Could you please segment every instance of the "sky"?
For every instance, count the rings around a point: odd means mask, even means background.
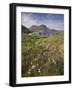
[[[28,28],[32,26],[33,25],[39,25],[43,24],[47,26],[48,28],[53,29],[60,30],[64,30],[64,15],[62,14],[56,14],[42,13],[34,13],[26,12],[22,12],[21,15],[21,24],[27,27]]]

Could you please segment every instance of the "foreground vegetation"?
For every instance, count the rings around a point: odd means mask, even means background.
[[[26,35],[22,34],[22,66],[21,64],[22,68],[21,67],[22,71],[22,77],[26,77],[41,76],[52,76],[63,75],[64,73],[64,39],[63,34],[61,35],[56,35],[45,37],[47,36],[38,36]]]

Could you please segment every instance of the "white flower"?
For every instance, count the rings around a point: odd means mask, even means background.
[[[38,72],[40,72],[40,69],[38,69]]]
[[[30,71],[27,73],[30,74]]]
[[[33,65],[32,68],[33,70],[35,67],[35,65]]]

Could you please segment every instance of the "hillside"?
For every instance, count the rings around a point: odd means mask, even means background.
[[[21,27],[22,33],[25,33],[28,34],[32,32],[26,27],[22,25]]]
[[[64,38],[63,34],[59,35],[61,34],[50,36],[41,36],[31,35],[31,36],[26,34],[25,36],[23,32],[22,34],[22,46],[21,44],[22,48],[22,66],[21,64],[22,68],[22,77],[26,77],[41,76],[51,76],[64,75]]]
[[[54,35],[62,33],[60,32],[65,33],[63,31],[59,31],[54,29],[49,29],[46,25],[42,25],[36,26],[38,25],[33,25],[29,28],[24,27],[26,26],[22,26],[22,33],[34,35],[36,35],[40,36],[38,35],[47,36]]]

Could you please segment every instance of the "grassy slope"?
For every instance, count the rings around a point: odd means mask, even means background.
[[[59,75],[63,75],[64,73],[64,60],[63,62],[64,58],[64,40],[63,35],[57,35],[45,37],[43,36],[44,37],[38,36],[34,36],[26,35],[22,34],[22,77],[27,77],[32,76],[30,77],[35,76],[50,76]]]

